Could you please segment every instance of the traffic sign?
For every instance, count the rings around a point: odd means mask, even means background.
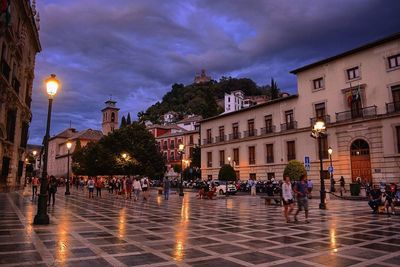
[[[331,166],[328,167],[328,172],[331,173],[335,172],[334,171],[333,167]]]
[[[310,171],[310,158],[309,156],[305,156],[304,159],[304,166],[307,172]]]

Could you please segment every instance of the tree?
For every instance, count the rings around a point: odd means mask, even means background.
[[[128,111],[127,120],[126,118],[126,123],[127,125],[131,125],[132,121],[131,123],[131,117],[129,112]]]
[[[226,182],[226,195],[228,195],[228,181],[236,181],[236,173],[233,167],[229,164],[224,164],[220,169],[218,176],[218,179]]]
[[[191,167],[195,167],[200,168],[201,166],[201,151],[200,146],[195,146],[193,149],[193,151],[191,163]]]
[[[279,98],[280,90],[277,85],[277,83],[273,80],[275,79],[271,78],[271,83],[270,87],[269,92],[271,99],[272,100]]]
[[[122,116],[120,127],[121,128],[123,128],[127,126],[127,122],[125,116]]]
[[[283,177],[288,176],[292,179],[290,180],[299,181],[302,175],[307,175],[307,173],[305,167],[304,168],[303,164],[296,160],[291,160],[286,166],[284,170]]]

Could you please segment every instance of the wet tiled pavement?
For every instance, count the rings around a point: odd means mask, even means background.
[[[193,193],[186,193],[184,200],[173,194],[167,202],[153,191],[151,200],[136,202],[118,199],[104,191],[102,199],[88,199],[84,193],[73,190],[72,195],[65,197],[61,187],[57,195],[56,206],[49,208],[52,223],[47,226],[33,226],[32,222],[36,211],[36,201],[32,202],[28,192],[0,194],[0,264],[11,266],[220,266],[368,266],[400,266],[400,216],[372,215],[366,202],[331,200],[328,204],[329,210],[323,211],[318,210],[318,200],[311,200],[310,205],[310,224],[284,224],[280,206],[266,206],[258,197],[236,196],[214,200],[198,200]]]

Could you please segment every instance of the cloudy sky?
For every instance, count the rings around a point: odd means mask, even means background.
[[[296,79],[289,71],[306,64],[341,52],[400,31],[400,1],[394,0],[277,0],[271,1],[252,0],[36,0],[41,19],[40,36],[43,50],[37,57],[32,109],[33,115],[29,143],[40,144],[43,136],[47,109],[47,101],[43,81],[51,73],[56,73],[62,83],[62,87],[54,102],[51,135],[56,134],[70,125],[80,130],[87,128],[101,129],[101,111],[110,95],[117,101],[123,115],[129,112],[134,115],[161,99],[174,82],[186,84],[191,83],[196,72],[203,68],[215,79],[226,76],[251,78],[261,85],[268,83],[273,76],[282,90],[296,93]]]

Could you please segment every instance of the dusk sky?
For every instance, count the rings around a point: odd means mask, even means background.
[[[204,68],[216,81],[222,76],[249,77],[261,85],[269,83],[271,76],[276,79],[279,87],[284,91],[296,93],[296,77],[288,72],[293,69],[400,31],[400,1],[392,0],[338,0],[334,1],[278,0],[271,1],[253,0],[144,0],[37,0],[37,6],[41,20],[40,37],[43,51],[37,56],[32,107],[33,118],[30,130],[30,144],[41,144],[45,130],[45,121],[47,113],[47,98],[43,81],[52,73],[56,73],[62,83],[62,87],[54,101],[52,117],[52,136],[69,126],[69,120],[78,131],[88,128],[101,129],[101,112],[105,102],[111,95],[121,109],[120,117],[128,112],[135,118],[138,111],[144,110],[161,99],[174,83],[191,84],[195,74]]]

